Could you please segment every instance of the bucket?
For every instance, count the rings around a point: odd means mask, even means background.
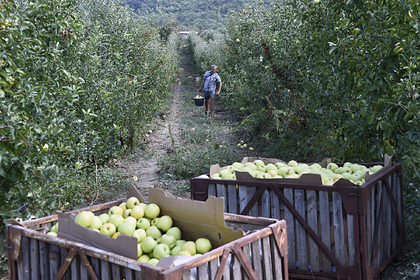
[[[194,99],[196,107],[197,106],[203,106],[204,104],[204,99],[202,98],[200,99]]]

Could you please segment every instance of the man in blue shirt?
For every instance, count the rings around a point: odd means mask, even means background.
[[[201,86],[199,90],[199,92],[201,92],[204,85],[204,89],[205,107],[206,113],[207,115],[208,111],[211,116],[213,112],[214,99],[216,95],[219,95],[221,90],[222,84],[220,76],[216,73],[217,66],[216,65],[212,65],[210,71],[205,72]],[[216,83],[219,83],[219,87],[217,93],[216,90]],[[210,108],[208,108],[209,106],[209,102],[210,104]]]

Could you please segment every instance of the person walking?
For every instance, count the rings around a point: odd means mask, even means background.
[[[204,86],[205,111],[206,114],[212,115],[213,113],[214,100],[215,96],[220,94],[222,83],[220,76],[216,73],[217,67],[216,65],[211,65],[211,67],[210,71],[205,72],[203,78],[203,80],[200,87],[199,92],[201,92]],[[216,83],[219,83],[218,91],[216,93]]]

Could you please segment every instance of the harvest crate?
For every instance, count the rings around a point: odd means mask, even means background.
[[[43,279],[84,279],[141,279],[145,280],[160,279],[222,279],[288,279],[287,262],[287,237],[285,221],[280,221],[273,219],[251,217],[229,214],[224,215],[226,226],[243,229],[248,234],[241,238],[214,249],[199,257],[192,258],[188,261],[167,269],[142,263],[132,259],[80,243],[48,235],[43,232],[58,220],[58,216],[54,215],[34,220],[11,224],[6,227],[6,239],[9,270],[9,279]],[[120,200],[72,211],[76,214],[84,210],[91,211],[97,214],[107,212],[110,207],[121,204],[125,199]]]
[[[361,186],[352,185],[330,186],[315,184],[298,184],[291,179],[282,179],[274,181],[267,179],[249,181],[241,180],[225,180],[194,177],[190,181],[192,199],[205,200],[208,196],[225,197],[225,212],[253,216],[259,216],[285,220],[287,224],[289,277],[293,278],[306,279],[374,279],[405,247],[405,231],[403,221],[402,182],[402,171],[401,164],[397,163],[375,173],[371,179]],[[384,163],[368,163],[367,167]]]

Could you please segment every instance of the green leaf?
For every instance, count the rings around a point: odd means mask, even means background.
[[[369,114],[367,121],[368,125],[371,125],[373,123],[374,119],[375,118],[373,114],[371,114],[370,116]]]

